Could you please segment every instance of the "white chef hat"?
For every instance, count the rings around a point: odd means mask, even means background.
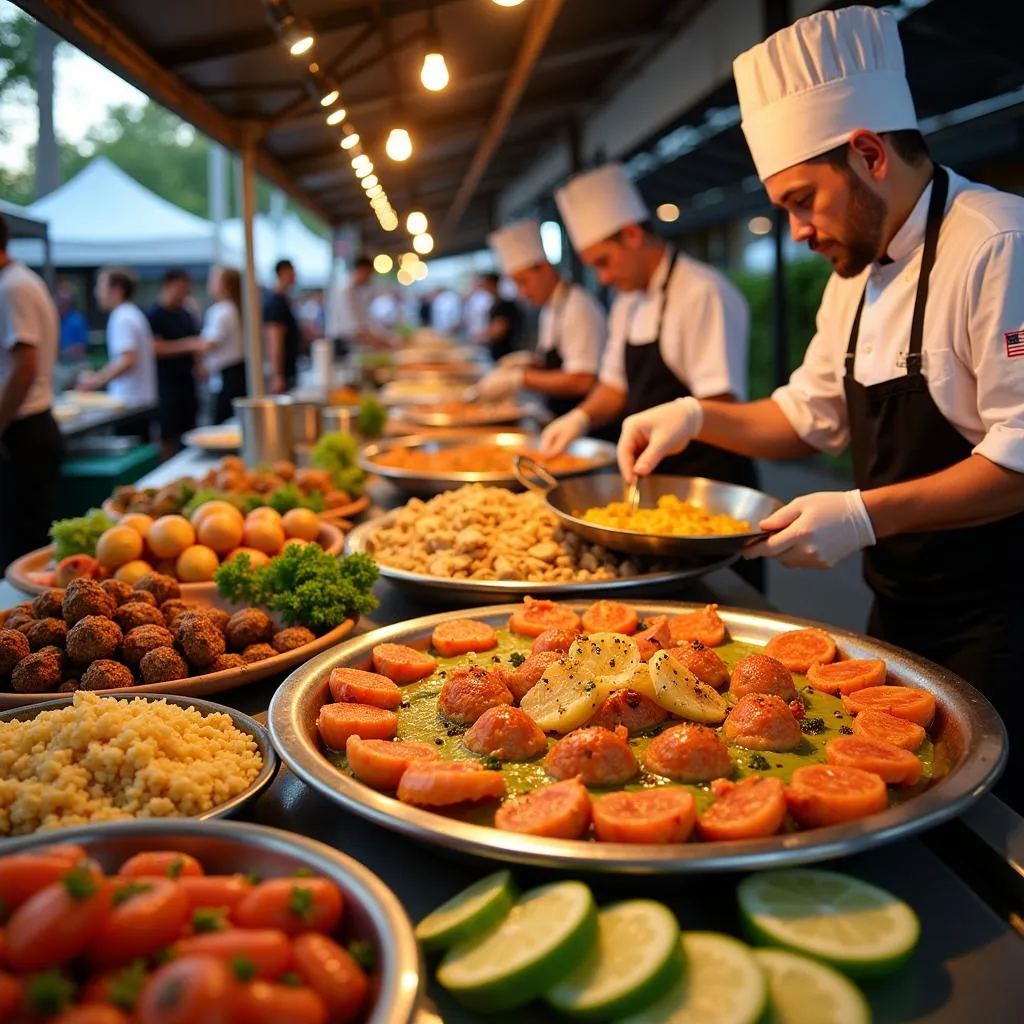
[[[845,143],[857,128],[880,132],[918,128],[895,18],[888,12],[858,5],[836,11],[823,11],[799,20],[738,56],[734,62],[734,73],[740,104],[743,130],[761,180]]]
[[[555,194],[556,203],[574,248],[578,252],[613,235],[627,224],[640,223],[648,219],[649,213],[637,188],[627,176],[621,164],[609,163],[590,171],[576,176]]]
[[[508,277],[520,270],[535,266],[545,262],[547,258],[542,245],[539,222],[531,219],[514,223],[496,230],[488,236],[488,243],[503,273]]]

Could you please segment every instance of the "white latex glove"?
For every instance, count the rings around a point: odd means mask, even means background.
[[[561,454],[576,439],[584,435],[590,426],[590,416],[580,408],[575,408],[550,423],[541,434],[539,452],[544,457],[551,457]]]
[[[513,367],[528,367],[536,365],[536,358],[533,352],[523,350],[519,350],[508,354],[500,358],[497,363],[498,368]]]
[[[617,458],[621,474],[628,482],[636,476],[648,476],[665,457],[682,451],[699,433],[703,425],[703,411],[698,400],[691,395],[643,411],[628,417],[624,421],[617,447]]]
[[[504,367],[500,367],[487,375],[477,384],[476,389],[479,399],[486,401],[492,401],[504,398],[522,388],[525,371],[523,367],[511,366]]]
[[[820,492],[798,497],[760,523],[760,530],[775,531],[772,536],[749,546],[743,553],[745,558],[777,557],[783,565],[796,568],[829,568],[863,548],[874,545],[876,540],[872,524],[859,489],[845,492]]]

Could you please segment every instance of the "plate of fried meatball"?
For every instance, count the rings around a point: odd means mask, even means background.
[[[349,618],[321,637],[300,625],[284,626],[262,609],[207,605],[183,598],[179,582],[153,571],[133,585],[112,578],[101,582],[83,578],[72,580],[65,589],[50,589],[0,614],[0,709],[48,700],[78,690],[105,692],[125,689],[197,696],[223,691],[279,673],[283,674],[344,638],[356,624]]]

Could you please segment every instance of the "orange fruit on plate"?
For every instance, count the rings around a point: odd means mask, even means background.
[[[147,514],[141,513],[129,513],[122,516],[119,525],[131,528],[140,534],[141,537],[146,538],[153,523],[153,518]]]
[[[240,515],[236,517],[224,511],[215,510],[206,515],[196,526],[196,534],[199,544],[207,546],[219,554],[224,554],[238,547],[241,543],[243,535],[243,521]]]
[[[203,544],[195,544],[185,549],[177,558],[175,566],[178,579],[184,582],[207,582],[213,579],[214,573],[219,566],[219,560],[216,552]]]
[[[149,563],[142,559],[135,559],[124,564],[117,569],[114,574],[114,578],[133,585],[146,574],[152,572],[153,568]]]
[[[301,508],[294,508],[285,513],[281,520],[287,538],[300,539],[306,541],[316,541],[319,535],[320,523],[318,516],[311,509]]]
[[[282,549],[285,542],[285,533],[280,523],[264,517],[254,520],[247,520],[244,531],[244,544],[272,556],[277,555]]]
[[[95,556],[100,565],[111,571],[128,562],[139,559],[143,549],[143,539],[140,533],[129,526],[117,525],[106,530],[97,540]]]
[[[159,518],[152,524],[147,539],[149,547],[158,559],[175,559],[189,547],[195,543],[195,531],[191,523],[180,515],[168,515]]]

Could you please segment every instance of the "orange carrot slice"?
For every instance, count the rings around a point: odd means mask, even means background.
[[[585,633],[600,632],[610,632],[631,635],[636,632],[639,620],[635,609],[629,605],[611,600],[598,600],[582,615],[582,627]]]
[[[365,739],[357,735],[351,735],[346,742],[345,748],[350,768],[359,779],[375,789],[390,790],[396,789],[403,774],[412,762],[439,760],[439,754],[436,747],[426,743],[407,741],[393,741],[378,739]]]
[[[785,789],[780,779],[768,776],[746,778],[737,784],[719,785],[717,800],[697,818],[697,833],[706,841],[726,841],[765,838],[776,834],[781,827],[787,811]]]
[[[837,824],[861,818],[885,809],[888,803],[888,795],[885,782],[879,775],[858,768],[823,764],[801,766],[794,771],[786,791],[787,806],[794,818],[805,827],[818,827]]]
[[[329,678],[329,688],[335,701],[365,704],[388,709],[394,709],[402,703],[402,691],[392,680],[382,674],[346,667],[333,669]]]
[[[919,725],[882,711],[866,710],[859,713],[854,719],[853,733],[864,738],[884,741],[910,751],[916,751],[926,739],[926,730]]]
[[[880,659],[850,659],[826,664],[817,663],[811,666],[807,673],[808,682],[817,690],[834,695],[849,694],[866,688],[884,684],[887,672],[886,663]]]
[[[318,715],[317,726],[322,742],[331,749],[344,750],[350,736],[356,735],[366,739],[392,739],[397,733],[397,718],[393,711],[369,705],[337,703],[324,705]]]
[[[837,652],[835,643],[829,634],[818,628],[807,628],[781,633],[771,638],[764,647],[763,653],[778,660],[792,672],[805,673],[816,663],[828,664],[834,661]]]
[[[673,647],[687,642],[698,641],[708,647],[718,646],[724,642],[726,635],[726,626],[717,611],[718,604],[709,604],[702,609],[670,618],[668,623]]]
[[[579,839],[589,827],[591,812],[591,801],[587,790],[578,779],[571,779],[543,786],[531,792],[504,803],[495,814],[495,827],[509,831],[552,838]]]
[[[894,785],[913,786],[919,781],[922,773],[922,763],[913,753],[891,743],[855,736],[838,736],[826,743],[826,759],[830,765],[858,768],[879,775],[886,783]]]
[[[556,628],[577,632],[580,625],[580,617],[570,609],[548,600],[536,600],[527,595],[522,606],[514,611],[509,620],[509,630],[524,636],[537,637],[546,630]]]
[[[453,657],[472,652],[481,652],[493,649],[498,643],[497,633],[489,624],[473,620],[460,620],[440,623],[434,630],[431,637],[431,645],[442,657]]]
[[[378,645],[373,649],[371,657],[375,670],[399,684],[407,684],[429,676],[436,669],[436,660],[424,652],[402,644],[384,643]]]
[[[866,688],[842,697],[843,704],[847,711],[855,715],[867,710],[882,711],[894,716],[927,728],[933,721],[936,709],[936,701],[932,694],[920,688],[905,686],[886,685]]]
[[[693,796],[685,789],[674,787],[663,787],[640,791],[611,793],[594,800],[592,810],[595,833],[600,841],[641,844],[668,844],[685,842],[692,832],[695,819],[695,802]]]
[[[413,805],[424,806],[443,806],[489,799],[499,799],[505,795],[504,781],[500,772],[480,768],[467,762],[423,761],[413,761],[402,775],[397,790],[399,800]]]

